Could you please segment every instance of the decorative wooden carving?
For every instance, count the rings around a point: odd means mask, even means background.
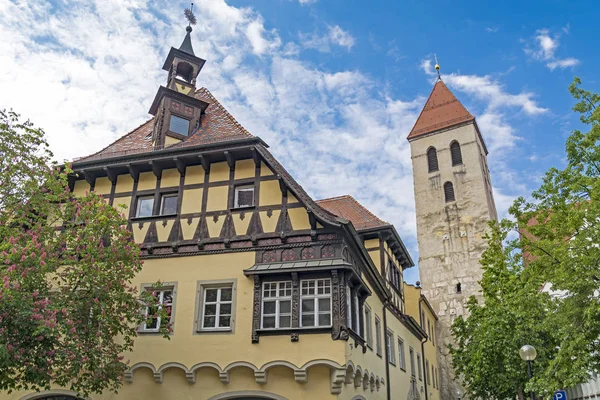
[[[282,252],[282,261],[291,261],[295,260],[295,251],[292,249],[287,249]]]
[[[291,334],[291,342],[298,342],[299,340],[299,334],[296,332],[295,332]]]
[[[340,331],[340,317],[341,319],[340,310],[340,294],[339,279],[337,270],[331,270],[332,280],[332,331],[331,335],[334,340],[339,339]]]
[[[329,245],[325,245],[327,246],[323,246],[321,250],[321,258],[333,258],[335,254],[334,251],[333,247]]]
[[[292,273],[292,325],[290,325],[294,328],[299,327],[299,320],[300,306],[299,302],[300,300],[299,279],[297,273]],[[294,341],[293,338],[292,336],[292,341]]]
[[[254,289],[253,310],[252,333],[252,338],[251,336],[252,343],[258,343],[259,339],[258,330],[260,326],[260,321],[261,289],[261,281],[259,275],[254,275]]]
[[[301,254],[301,259],[306,260],[314,259],[315,257],[314,248],[312,247],[306,247],[302,249]]]

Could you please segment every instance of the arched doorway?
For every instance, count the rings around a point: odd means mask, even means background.
[[[78,398],[73,396],[67,395],[49,395],[47,396],[39,397],[34,400],[82,400]]]
[[[70,391],[57,389],[57,390],[44,391],[30,394],[23,397],[19,400],[83,400],[75,395],[77,394]]]
[[[208,400],[289,400],[284,397],[274,394],[266,392],[258,391],[240,391],[236,392],[232,392],[220,394],[212,397]]]

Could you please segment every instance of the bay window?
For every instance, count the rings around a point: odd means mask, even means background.
[[[291,328],[292,304],[292,281],[280,281],[278,282],[263,282],[263,289],[262,313],[261,328],[263,329]]]
[[[301,327],[326,327],[331,326],[331,303],[332,299],[331,294],[331,278],[323,279],[301,280]]]

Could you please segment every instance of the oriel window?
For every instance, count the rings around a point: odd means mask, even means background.
[[[305,280],[301,281],[301,327],[324,327],[331,326],[331,304],[332,300],[331,293],[331,279],[316,279],[312,280]]]
[[[292,312],[291,308],[292,298],[292,281],[282,281],[280,282],[264,282],[263,287],[262,316],[262,321],[261,325],[263,329],[291,328],[291,318]]]
[[[172,132],[187,136],[189,132],[190,121],[184,118],[175,115],[171,115],[170,120],[169,130]]]
[[[235,188],[234,207],[235,208],[247,207],[251,207],[255,205],[254,192],[254,185],[245,185],[243,186],[239,186]]]

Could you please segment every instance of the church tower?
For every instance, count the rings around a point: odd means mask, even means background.
[[[487,149],[475,119],[458,100],[439,77],[422,111],[408,137],[411,149],[414,183],[420,275],[423,292],[438,315],[435,341],[439,349],[439,376],[442,400],[456,400],[460,387],[454,376],[448,346],[452,341],[450,327],[456,316],[466,314],[466,301],[472,295],[478,295],[480,288],[478,282],[482,276],[482,270],[479,262],[486,245],[484,235],[490,220],[495,220],[497,216],[487,162]]]

